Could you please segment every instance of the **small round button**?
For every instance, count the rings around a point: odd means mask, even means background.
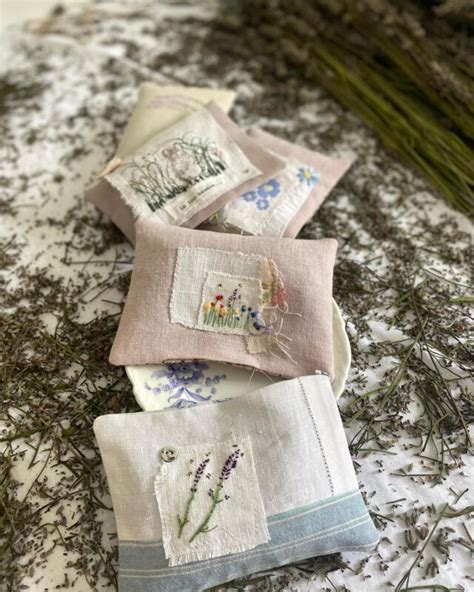
[[[253,335],[259,335],[264,333],[266,328],[265,322],[261,319],[254,319],[251,323],[249,327],[249,332]]]
[[[172,447],[165,447],[160,450],[159,454],[162,461],[167,462],[171,462],[177,458],[178,453],[176,449]]]

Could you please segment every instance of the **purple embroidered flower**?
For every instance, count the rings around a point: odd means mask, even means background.
[[[252,191],[254,190],[242,194],[242,199],[243,197],[244,201],[249,202],[255,201],[257,199],[257,195],[256,191]]]
[[[276,179],[272,178],[265,183],[261,185],[257,188],[257,192],[259,196],[264,198],[271,197],[276,197],[280,192],[280,183]],[[258,201],[257,204],[258,206]]]
[[[241,453],[240,448],[237,449],[229,455],[222,467],[220,475],[220,480],[223,481],[227,480],[230,476],[232,470],[236,468],[238,459]]]
[[[210,458],[208,457],[207,457],[200,463],[195,473],[192,486],[191,488],[191,492],[196,492],[197,490],[197,486],[204,473],[206,467],[209,462]]]

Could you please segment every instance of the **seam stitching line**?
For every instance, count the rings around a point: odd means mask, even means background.
[[[334,487],[325,451],[323,447],[322,442],[313,412],[310,405],[303,383],[299,377],[298,381],[305,403],[307,408],[310,416],[313,427],[323,459],[324,464],[326,473],[330,487],[331,495],[334,496]]]

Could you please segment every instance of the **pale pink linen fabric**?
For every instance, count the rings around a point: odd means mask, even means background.
[[[182,225],[188,228],[194,228],[206,220],[228,202],[264,181],[264,180],[282,170],[284,163],[266,150],[235,124],[215,103],[211,102],[205,107],[211,114],[217,122],[240,148],[247,158],[262,173],[239,185],[231,191],[227,191],[211,204],[204,208]],[[134,228],[135,220],[132,210],[124,201],[117,189],[113,188],[107,180],[103,179],[86,192],[86,200],[91,202],[101,211],[111,218],[132,244],[135,244],[135,232]],[[150,217],[154,216],[151,211]]]
[[[137,241],[136,256],[129,293],[110,357],[110,363],[118,365],[158,364],[166,360],[181,360],[198,359],[220,361],[249,366],[274,374],[290,377],[308,375],[320,370],[333,376],[332,308],[331,301],[333,272],[337,243],[335,239],[311,240],[298,240],[262,237],[254,237],[184,229],[165,225],[149,219],[139,219],[136,224]],[[249,354],[244,336],[223,334],[185,327],[170,320],[170,299],[178,247],[204,248],[260,255],[272,259],[284,278],[289,310],[300,315],[287,315],[282,331],[291,338],[290,351],[295,363],[285,357],[268,353]]]
[[[296,237],[302,227],[315,213],[329,193],[351,166],[354,160],[353,158],[336,159],[312,150],[304,148],[281,139],[258,128],[253,128],[247,131],[248,136],[256,141],[263,147],[286,158],[292,158],[316,169],[321,176],[304,203],[285,229],[283,236],[292,238]]]

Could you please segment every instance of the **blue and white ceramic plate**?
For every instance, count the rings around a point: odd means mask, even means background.
[[[146,411],[152,411],[173,408],[185,408],[207,403],[217,403],[285,379],[278,376],[270,375],[244,367],[240,367],[225,363],[209,361],[185,361],[158,365],[126,366],[126,372],[132,384],[135,397],[141,408]],[[351,361],[350,345],[345,329],[345,325],[339,308],[333,299],[333,325],[335,378],[332,384],[335,397],[338,398],[343,392]]]

